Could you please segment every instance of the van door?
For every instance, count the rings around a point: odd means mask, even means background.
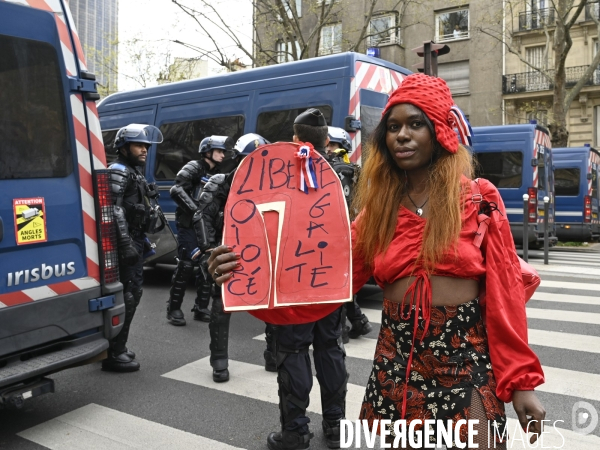
[[[88,274],[82,205],[89,204],[94,209],[93,198],[82,199],[84,188],[79,172],[68,80],[57,27],[54,16],[48,12],[0,1],[0,86],[10,86],[0,91],[0,211],[0,308],[49,297],[72,290],[74,286],[67,281],[93,274]]]

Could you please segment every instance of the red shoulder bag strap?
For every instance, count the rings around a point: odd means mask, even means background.
[[[479,179],[474,179],[476,180],[471,180],[471,199],[473,203],[477,205],[478,209],[477,222],[478,220],[478,228],[475,233],[475,237],[473,243],[477,248],[480,248],[483,240],[488,228],[491,218],[481,210],[481,204],[483,201],[483,197],[480,191],[479,182],[478,184]]]

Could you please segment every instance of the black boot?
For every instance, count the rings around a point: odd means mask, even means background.
[[[169,323],[175,326],[185,326],[186,324],[185,318],[183,312],[179,309],[181,305],[174,304],[173,300],[169,300],[167,310],[167,318]]]
[[[208,270],[206,266],[206,261],[200,261],[200,268],[196,280],[196,284],[197,294],[192,312],[194,312],[194,320],[205,322],[210,322],[210,312],[208,308],[210,300],[212,287],[214,283],[211,276],[208,274]]]
[[[181,307],[186,290],[187,282],[193,271],[193,266],[190,260],[179,259],[178,263],[172,278],[172,283],[170,291],[170,295],[167,308],[167,318],[169,323],[176,326],[184,326],[186,323]]]
[[[231,314],[224,312],[222,300],[220,292],[213,298],[212,308],[209,326],[210,338],[210,342],[209,346],[211,355],[210,358],[210,363],[213,368],[213,380],[216,382],[225,382],[229,380],[228,363],[228,339],[229,325]]]
[[[372,326],[368,320],[368,319],[363,313],[362,316],[358,318],[351,321],[353,327],[348,331],[349,338],[356,339],[371,332],[372,330]]]
[[[310,433],[307,425],[293,430],[289,430],[297,419],[306,415],[306,410],[310,401],[310,397],[305,400],[300,399],[293,394],[291,390],[291,380],[292,378],[283,365],[279,365],[278,370],[278,388],[280,413],[281,431],[277,432],[273,432],[268,435],[267,442],[269,450],[285,450],[308,449],[310,444],[310,439],[314,437],[314,433]],[[279,357],[281,347],[278,347],[277,356]],[[281,364],[285,358],[279,362]]]
[[[194,320],[199,321],[206,322],[206,323],[210,322],[210,311],[206,308],[199,308],[197,304],[196,303],[192,309],[193,314],[194,312],[193,318]]]
[[[125,355],[127,355],[130,359],[134,360],[136,356],[135,352],[132,351],[126,348],[125,351]]]
[[[108,358],[102,361],[102,370],[106,371],[119,372],[132,372],[136,371],[140,369],[140,365],[137,361],[133,360],[126,355],[125,352],[119,354],[109,351],[109,355]]]
[[[218,383],[225,382],[229,381],[229,372],[227,368],[220,370],[214,369],[213,367],[213,381]]]
[[[331,421],[323,420],[322,423],[323,433],[325,437],[327,447],[331,449],[335,449],[340,448],[340,419]]]
[[[287,450],[308,449],[310,444],[310,439],[314,437],[314,433],[301,434],[295,431],[289,431],[285,430],[281,432],[273,432],[268,435],[267,442],[269,450]]]

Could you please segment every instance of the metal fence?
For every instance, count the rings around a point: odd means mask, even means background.
[[[552,8],[546,8],[533,11],[523,12],[519,13],[519,31],[524,31],[528,30],[541,29],[545,26],[554,26],[555,22],[555,10]]]
[[[550,76],[552,81],[545,76],[540,72],[534,71],[512,74],[503,76],[503,94],[507,94],[523,92],[531,92],[549,90],[553,89],[554,85],[553,81],[555,71],[552,69],[547,71]],[[583,76],[589,66],[578,66],[566,68],[566,87],[573,87]],[[600,66],[592,74],[586,82],[586,85],[600,85]]]

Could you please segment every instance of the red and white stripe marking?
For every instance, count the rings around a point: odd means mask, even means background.
[[[92,171],[107,168],[98,114],[95,102],[85,100],[81,94],[70,94],[70,100],[75,136],[79,178],[87,263],[87,277],[0,295],[0,307],[30,302],[94,287],[100,285],[99,247],[96,226],[95,204]],[[3,0],[51,12],[55,18],[67,75],[76,77],[78,70],[87,70],[82,48],[67,1],[63,13],[62,0]]]
[[[360,90],[365,89],[390,95],[401,83],[404,77],[403,75],[387,68],[364,62],[357,61],[355,67],[355,76],[352,80],[351,85],[351,95],[349,109],[349,114],[360,120]],[[355,149],[350,156],[351,161],[361,165],[362,144],[361,139],[361,132],[359,129],[352,137],[352,147]]]

